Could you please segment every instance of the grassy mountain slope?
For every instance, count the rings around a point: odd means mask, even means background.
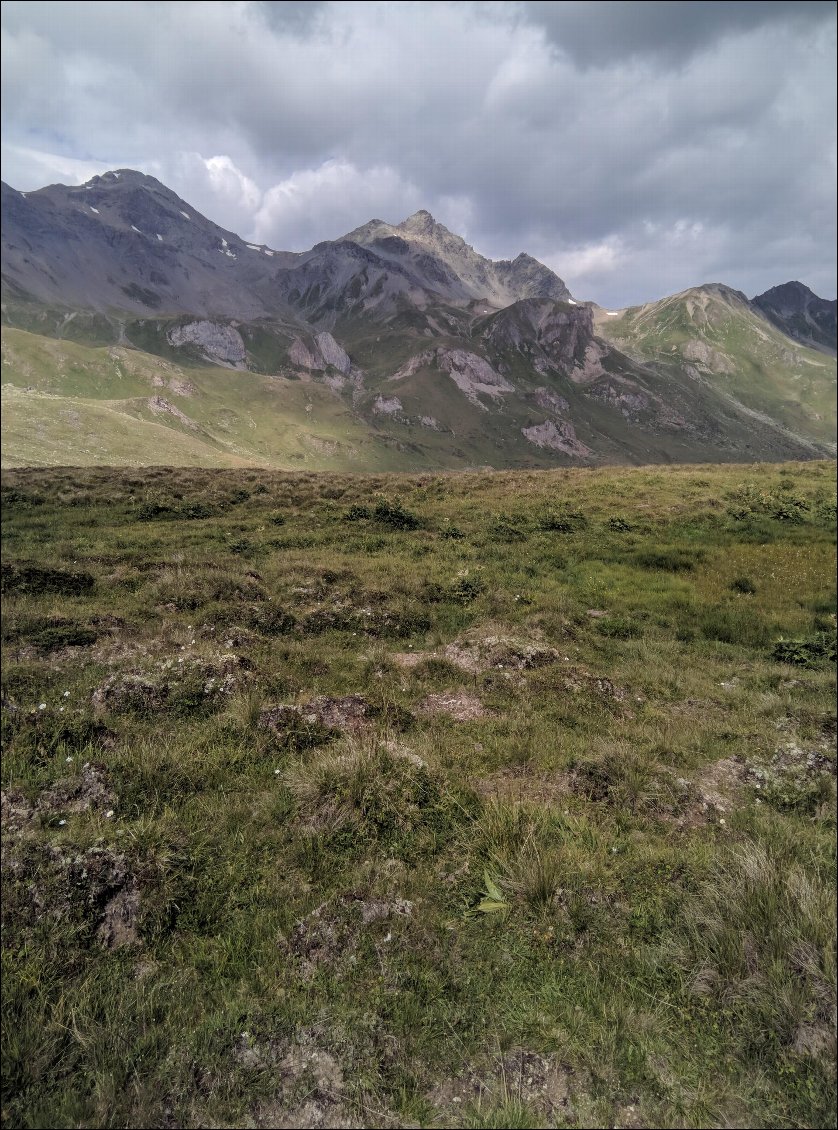
[[[752,410],[776,420],[793,431],[823,442],[835,442],[836,400],[836,360],[792,340],[764,318],[741,294],[721,285],[708,285],[622,312],[620,317],[599,316],[598,331],[636,359],[656,364],[665,374],[685,369],[697,380]]]
[[[328,468],[360,460],[363,466],[389,469],[399,464],[399,452],[377,437],[331,389],[313,381],[291,380],[200,365],[182,366],[126,346],[92,347],[5,328],[3,332],[4,405],[3,420],[3,458],[5,466],[33,463],[124,463],[225,466],[247,464]]]
[[[6,466],[34,463],[107,463],[233,466],[246,462],[279,467],[394,469],[542,466],[576,462],[661,462],[729,460],[744,457],[780,459],[827,452],[825,421],[816,422],[817,441],[785,402],[785,414],[800,430],[778,427],[768,415],[746,408],[720,381],[684,372],[684,364],[640,363],[583,335],[569,354],[565,329],[552,343],[511,342],[497,332],[502,313],[465,322],[462,311],[447,334],[431,338],[408,324],[357,326],[348,342],[354,365],[349,381],[333,371],[310,372],[288,363],[288,334],[269,325],[239,327],[251,367],[275,368],[276,376],[209,365],[192,347],[174,349],[165,336],[172,320],[127,322],[121,328],[125,344],[92,344],[101,332],[100,324],[70,321],[78,340],[56,339],[5,326],[2,332],[5,392],[3,460]],[[445,358],[468,356],[470,365],[487,363],[502,386],[497,394],[469,392]],[[586,363],[586,348],[595,352],[593,375],[580,376]],[[827,370],[832,361],[818,353],[816,365]],[[819,403],[828,400],[828,391],[818,385]]]

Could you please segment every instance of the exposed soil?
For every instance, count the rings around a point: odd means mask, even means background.
[[[447,715],[459,722],[465,722],[474,720],[484,717],[489,713],[480,700],[474,696],[464,692],[450,692],[430,694],[417,705],[417,713],[427,716],[433,716],[443,714]]]
[[[347,895],[322,903],[307,916],[296,923],[286,944],[289,952],[298,960],[301,977],[309,980],[321,966],[332,967],[346,960],[356,950],[363,931],[375,923],[397,915],[410,918],[414,906],[410,901],[398,898],[388,901],[377,899],[366,899],[356,895]]]
[[[369,702],[358,693],[346,696],[338,697],[321,696],[301,705],[280,705],[264,710],[260,717],[260,725],[282,738],[302,726],[315,727],[328,731],[359,733],[369,726],[371,721],[371,708]]]
[[[575,1113],[571,1100],[571,1084],[573,1076],[556,1055],[546,1055],[515,1047],[490,1065],[475,1065],[456,1078],[434,1087],[426,1097],[439,1114],[436,1125],[449,1127],[471,1124],[475,1109],[498,1106],[516,1100],[544,1119],[549,1127],[561,1126],[573,1121]]]

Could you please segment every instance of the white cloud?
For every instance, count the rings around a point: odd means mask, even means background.
[[[328,159],[316,168],[299,170],[267,190],[255,218],[253,232],[255,240],[288,250],[302,250],[323,239],[334,239],[373,217],[390,220],[395,217],[400,219],[421,206],[421,193],[415,186],[407,182],[393,169],[383,166],[362,170],[344,159]]]
[[[2,144],[2,179],[16,187],[20,185],[26,190],[53,183],[83,184],[94,176],[101,174],[114,166],[105,162],[79,159],[22,146]]]

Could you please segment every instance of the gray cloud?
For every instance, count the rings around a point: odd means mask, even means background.
[[[582,65],[601,65],[635,56],[653,56],[658,61],[675,65],[713,46],[730,33],[748,31],[779,22],[798,26],[822,22],[834,14],[834,4],[829,0],[732,0],[721,2],[703,0],[682,0],[676,3],[662,3],[658,0],[569,0],[528,0],[523,6],[524,18],[544,27],[554,45]]]
[[[4,178],[25,191],[53,180],[78,182],[105,168],[133,166],[156,175],[211,218],[246,236],[296,250],[338,235],[374,216],[395,221],[423,206],[486,253],[501,258],[525,249],[550,263],[578,294],[612,306],[641,301],[706,281],[724,281],[751,294],[794,276],[831,298],[834,293],[835,6],[824,3],[479,3],[95,3],[26,3],[3,4]]]

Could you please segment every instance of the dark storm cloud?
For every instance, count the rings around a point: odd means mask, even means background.
[[[544,27],[553,43],[583,65],[600,65],[633,56],[654,56],[665,62],[677,63],[713,46],[728,33],[752,30],[780,21],[801,24],[824,21],[834,14],[833,0],[743,0],[739,2],[716,2],[704,0],[681,0],[677,3],[662,3],[658,0],[634,0],[630,4],[619,0],[592,0],[577,2],[562,0],[531,0],[523,5],[525,18]]]
[[[326,7],[324,0],[262,0],[261,6],[263,18],[270,27],[278,31],[291,30],[304,34],[310,33],[320,19]]]
[[[375,215],[394,222],[424,206],[485,253],[500,257],[525,249],[550,263],[579,295],[614,305],[643,300],[715,278],[752,293],[797,276],[822,293],[834,294],[835,21],[833,4],[788,4],[227,3],[3,4],[4,176],[22,190],[58,179],[78,182],[107,167],[135,166],[157,175],[208,216],[246,236],[296,250],[339,235]]]

